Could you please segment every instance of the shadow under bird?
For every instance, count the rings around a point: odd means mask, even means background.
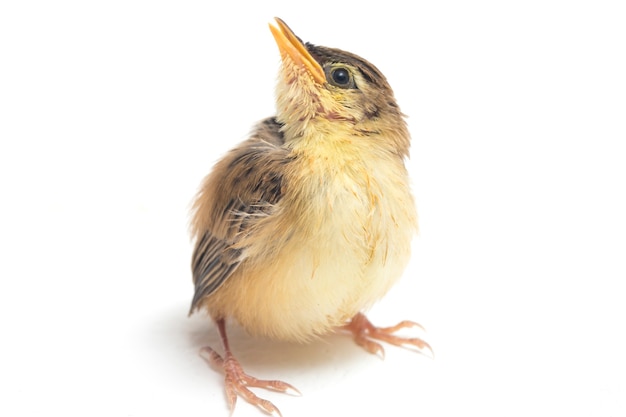
[[[294,387],[282,381],[257,379],[245,373],[229,347],[225,320],[232,318],[251,334],[280,340],[305,342],[327,333],[342,330],[352,334],[356,342],[371,353],[383,355],[381,342],[423,350],[431,347],[420,338],[405,338],[393,334],[398,330],[419,325],[408,320],[387,328],[374,327],[362,312],[382,297],[399,278],[409,261],[411,241],[417,230],[417,216],[404,161],[409,155],[410,138],[405,121],[386,78],[373,64],[349,52],[302,42],[279,18],[270,28],[280,50],[282,62],[277,89],[277,115],[259,122],[249,139],[238,145],[219,161],[204,181],[193,206],[191,228],[195,244],[192,267],[195,290],[190,312],[205,309],[216,323],[223,345],[224,355],[209,347],[201,349],[201,356],[225,374],[225,388],[228,405],[233,411],[238,395],[268,413],[281,415],[275,404],[256,396],[249,388],[254,387],[297,393]]]

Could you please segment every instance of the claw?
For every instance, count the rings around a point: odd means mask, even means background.
[[[383,359],[385,355],[384,350],[381,344],[373,340],[379,340],[397,346],[406,348],[411,347],[416,348],[418,352],[422,353],[427,348],[430,352],[434,359],[434,352],[431,346],[426,342],[419,338],[406,338],[393,335],[393,333],[406,328],[419,328],[424,330],[423,326],[415,322],[406,320],[399,323],[393,326],[381,328],[375,327],[362,313],[358,313],[343,329],[348,330],[353,333],[355,342],[370,353],[378,355]]]
[[[407,320],[405,320],[393,326],[383,328],[379,328],[380,331],[387,333],[394,333],[399,330],[406,328],[415,328],[415,327],[420,329],[425,332],[425,328],[421,325],[419,323]]]
[[[300,391],[291,385],[282,381],[276,380],[261,380],[246,374],[240,364],[233,355],[229,348],[225,330],[225,324],[223,320],[218,320],[217,323],[226,353],[223,357],[210,347],[205,347],[200,350],[200,356],[204,358],[211,366],[225,373],[225,393],[228,406],[232,417],[237,401],[239,396],[251,404],[257,407],[266,413],[278,417],[283,417],[278,408],[271,402],[265,399],[260,398],[249,389],[248,387],[261,388],[293,395],[301,395]]]

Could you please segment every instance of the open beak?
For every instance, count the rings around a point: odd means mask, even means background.
[[[320,65],[310,54],[304,45],[287,25],[286,23],[279,18],[275,18],[278,26],[269,25],[271,31],[279,48],[283,61],[287,56],[297,65],[301,66],[308,72],[315,82],[323,85],[326,81],[324,71]]]

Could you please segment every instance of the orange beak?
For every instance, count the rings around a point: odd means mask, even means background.
[[[269,25],[271,31],[279,48],[283,62],[285,57],[289,57],[295,64],[300,66],[306,70],[316,83],[323,85],[326,81],[324,71],[320,65],[310,54],[304,45],[287,25],[286,23],[279,18],[275,18],[278,26]]]

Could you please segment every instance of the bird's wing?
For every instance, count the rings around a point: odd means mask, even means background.
[[[232,275],[242,260],[245,248],[241,247],[240,242],[257,220],[270,215],[281,197],[283,184],[282,171],[280,167],[288,161],[288,151],[282,146],[284,142],[279,123],[273,117],[260,122],[251,138],[239,145],[217,163],[211,174],[207,177],[194,205],[194,213],[192,223],[192,232],[196,240],[194,253],[192,259],[192,270],[195,292],[191,307],[191,312],[197,308],[200,301],[214,292]]]
[[[229,277],[240,262],[241,249],[231,249],[228,241],[216,237],[207,231],[196,243],[192,263],[192,269],[193,279],[195,286],[195,291],[191,307],[192,312],[197,306],[199,301],[212,293]]]

